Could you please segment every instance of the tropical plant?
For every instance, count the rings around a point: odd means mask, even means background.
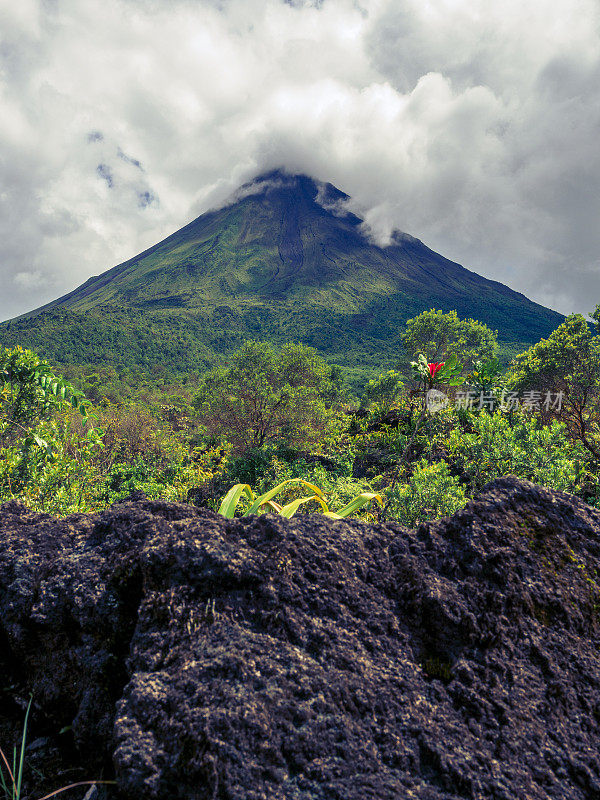
[[[32,437],[38,446],[48,448],[48,443],[42,440],[35,432],[35,425],[43,419],[47,419],[59,408],[67,404],[79,409],[82,415],[86,415],[87,409],[82,393],[76,390],[73,386],[54,374],[49,363],[41,359],[33,352],[17,347],[0,351],[0,446],[4,446],[24,437]]]
[[[257,497],[248,484],[237,484],[232,487],[223,499],[219,508],[219,513],[228,518],[233,518],[240,501],[245,496],[251,503],[241,516],[247,516],[259,513],[263,508],[287,518],[293,517],[301,506],[310,502],[316,503],[325,516],[335,519],[340,519],[349,516],[368,504],[374,501],[381,506],[383,502],[380,495],[374,492],[363,492],[337,512],[330,511],[324,494],[320,488],[302,479],[296,478],[285,481],[272,489]],[[276,503],[273,498],[294,482],[309,489],[312,494],[295,499],[283,506]]]
[[[462,365],[458,363],[457,357],[454,353],[449,356],[445,362],[433,363],[429,363],[423,354],[421,353],[416,361],[411,362],[411,368],[418,379],[422,384],[425,391],[429,390],[438,385],[455,386],[461,385],[465,380],[461,373],[463,369]]]
[[[392,500],[399,481],[401,473],[409,459],[414,442],[425,421],[427,415],[429,394],[437,385],[456,386],[461,385],[465,380],[462,374],[462,367],[458,362],[455,354],[451,354],[445,362],[428,362],[425,356],[421,353],[416,361],[411,362],[411,367],[420,385],[423,395],[422,410],[417,418],[409,438],[393,472],[387,497],[382,514],[386,518],[391,512]]]

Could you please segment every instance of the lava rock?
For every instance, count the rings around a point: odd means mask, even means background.
[[[107,796],[130,800],[174,798],[233,800],[448,800],[456,798],[507,800],[582,800],[600,795],[600,512],[572,497],[511,478],[495,481],[459,513],[411,531],[395,523],[370,525],[354,520],[332,521],[316,514],[287,520],[271,515],[228,520],[203,508],[137,499],[115,505],[101,514],[54,519],[11,502],[0,507],[0,661],[9,679],[33,692],[36,737],[70,727],[77,765],[91,777],[116,777],[116,787],[103,789]]]

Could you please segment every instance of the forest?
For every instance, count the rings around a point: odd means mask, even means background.
[[[230,516],[251,513],[307,514],[324,513],[334,517],[354,516],[370,521],[393,519],[408,527],[458,511],[492,479],[511,474],[552,489],[569,492],[600,508],[600,304],[589,318],[573,313],[548,336],[509,360],[499,351],[497,333],[478,321],[433,309],[408,320],[397,353],[386,353],[380,371],[352,369],[326,361],[316,349],[295,341],[280,346],[251,339],[204,371],[174,372],[166,366],[144,370],[144,365],[105,366],[55,363],[15,343],[0,350],[0,501],[18,500],[34,510],[59,515],[98,510],[132,495],[193,503]]]

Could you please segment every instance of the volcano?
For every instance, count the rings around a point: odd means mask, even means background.
[[[206,213],[141,254],[89,280],[65,296],[0,327],[0,343],[24,343],[61,362],[129,364],[133,357],[143,367],[170,360],[183,369],[210,363],[215,353],[226,353],[250,337],[279,343],[292,340],[312,345],[332,359],[348,363],[359,360],[378,365],[400,351],[399,336],[407,319],[427,309],[456,310],[459,316],[475,318],[498,330],[501,342],[527,345],[550,333],[563,319],[559,314],[533,302],[499,282],[489,280],[441,256],[410,235],[395,231],[388,246],[379,246],[369,236],[361,219],[348,210],[349,197],[337,189],[307,176],[276,171],[264,175],[241,187],[226,206]]]

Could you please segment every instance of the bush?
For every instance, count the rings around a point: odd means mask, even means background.
[[[389,501],[388,514],[408,527],[414,527],[424,521],[451,514],[463,507],[467,501],[465,493],[457,478],[451,475],[447,464],[442,461],[430,464],[421,459],[416,465],[410,481],[406,484],[397,486],[388,493]]]
[[[544,427],[537,417],[519,411],[511,419],[499,411],[491,414],[469,414],[468,421],[471,430],[465,432],[458,427],[451,431],[446,442],[449,455],[469,477],[471,490],[479,490],[492,479],[511,474],[556,490],[574,491],[579,477],[578,452],[569,440],[565,424],[554,422]]]

